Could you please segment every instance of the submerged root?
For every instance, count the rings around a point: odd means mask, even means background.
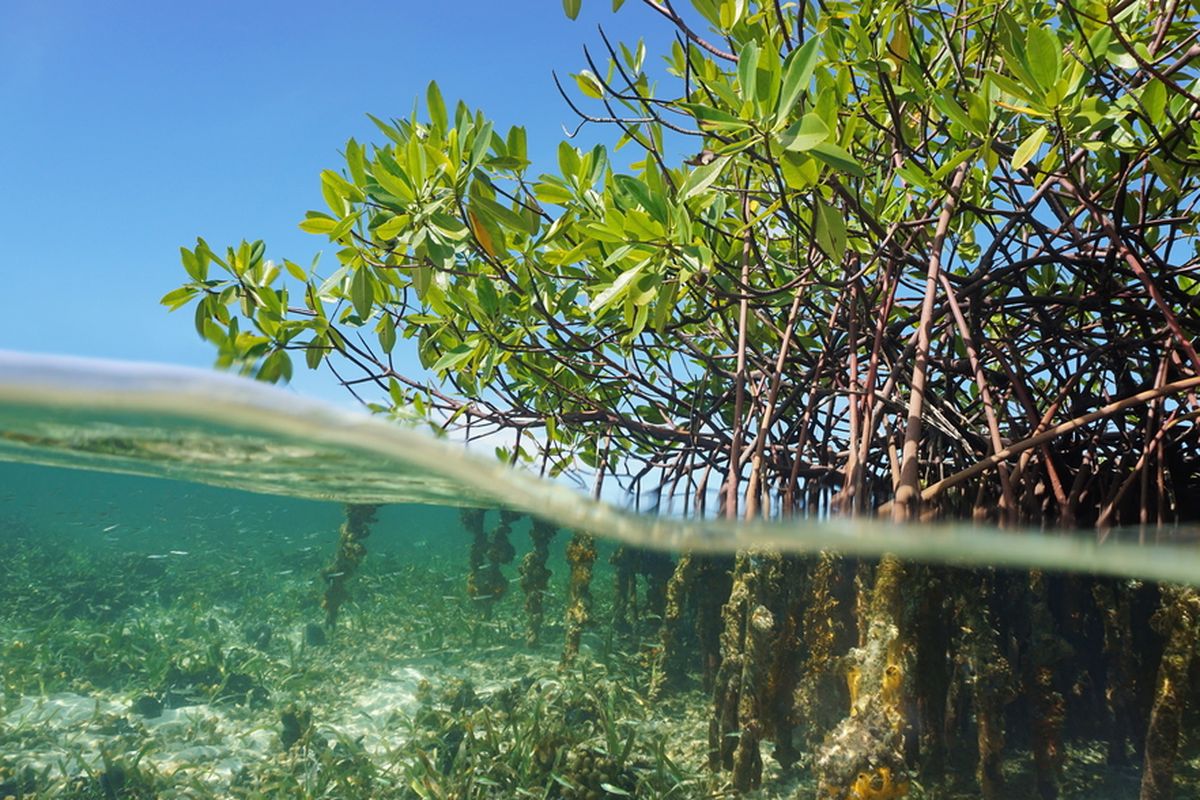
[[[664,602],[660,632],[660,646],[654,662],[654,673],[651,678],[650,695],[657,698],[664,688],[678,682],[679,677],[684,673],[684,654],[681,639],[682,630],[688,594],[692,591],[699,565],[698,558],[688,551],[681,555],[665,585]]]
[[[484,526],[484,511],[480,509],[463,509],[460,514],[463,525],[473,536],[469,555],[468,596],[480,603],[484,616],[490,618],[496,603],[507,593],[509,581],[502,571],[502,565],[511,563],[515,556],[515,551],[509,539],[513,522],[521,516],[518,512],[502,509],[499,513],[500,520],[489,538]]]
[[[907,767],[904,754],[904,743],[907,724],[904,697],[905,670],[899,627],[904,569],[896,558],[888,556],[882,559],[876,571],[874,589],[871,595],[863,645],[851,650],[846,660],[847,682],[851,698],[849,714],[829,735],[816,753],[815,768],[818,779],[818,797],[829,800],[888,800],[904,796],[908,790]]]
[[[820,744],[823,732],[833,727],[842,716],[841,693],[837,675],[835,649],[845,633],[841,623],[840,604],[835,593],[840,561],[830,553],[820,553],[811,569],[801,617],[802,639],[804,658],[794,696],[793,716],[801,730],[805,731],[805,739],[809,748],[815,748]]]
[[[363,542],[370,534],[370,526],[375,520],[379,505],[361,504],[348,504],[344,507],[345,521],[340,528],[338,545],[333,562],[321,572],[327,584],[320,604],[325,612],[325,625],[331,628],[335,625],[340,607],[348,598],[347,582],[357,569],[366,554],[366,549]]]
[[[775,553],[742,552],[737,559],[729,598],[722,609],[723,628],[720,638],[721,663],[714,682],[712,713],[709,730],[709,762],[712,769],[730,769],[733,787],[741,792],[757,788],[762,784],[763,764],[760,743],[774,740],[776,760],[786,769],[799,757],[792,745],[794,693],[798,651],[795,641],[799,612],[793,592],[796,562]]]
[[[551,572],[546,566],[549,555],[549,544],[557,532],[556,526],[546,521],[534,518],[532,522],[530,532],[532,548],[524,557],[519,568],[521,588],[525,596],[525,608],[527,620],[526,639],[527,645],[532,647],[539,643],[544,622],[544,602]]]
[[[637,611],[636,594],[637,580],[636,561],[638,553],[634,548],[622,544],[609,559],[614,569],[613,628],[615,632],[626,634],[631,632],[636,623]]]
[[[567,559],[570,570],[568,594],[566,637],[562,659],[563,666],[573,663],[578,654],[583,631],[591,622],[591,609],[592,601],[590,589],[594,565],[597,555],[593,536],[582,532],[576,532],[567,546]]]
[[[1046,575],[1036,570],[1030,573],[1031,621],[1032,628],[1030,660],[1030,673],[1027,677],[1028,691],[1032,693],[1033,723],[1032,739],[1038,796],[1043,800],[1054,800],[1058,797],[1064,756],[1063,731],[1066,714],[1066,705],[1063,695],[1055,688],[1055,679],[1059,664],[1065,663],[1071,654],[1069,645],[1054,632],[1054,622],[1047,601]]]
[[[1124,765],[1128,763],[1127,745],[1135,726],[1134,697],[1134,662],[1129,589],[1121,584],[1107,580],[1099,580],[1093,586],[1093,598],[1100,613],[1103,626],[1103,652],[1106,681],[1104,696],[1106,705],[1108,750],[1107,760],[1110,765]]]
[[[975,710],[978,757],[976,773],[981,799],[986,800],[1000,800],[1004,795],[1002,760],[1005,743],[1004,724],[1004,710],[1011,696],[1013,679],[1011,666],[999,649],[999,638],[992,621],[989,606],[992,580],[985,578],[982,587],[965,587],[961,622],[963,651],[973,673],[972,698]]]
[[[1139,800],[1171,800],[1174,795],[1174,777],[1188,672],[1195,653],[1197,633],[1197,623],[1200,619],[1200,594],[1193,588],[1176,587],[1164,590],[1161,608],[1151,620],[1152,626],[1167,639],[1159,667],[1153,706],[1146,738],[1143,771]]]

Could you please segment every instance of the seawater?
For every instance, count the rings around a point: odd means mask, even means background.
[[[1120,586],[1200,582],[1200,555],[1193,530],[1114,531],[1100,541],[1093,532],[1004,532],[969,526],[895,527],[870,521],[828,520],[743,524],[639,516],[465,452],[452,442],[228,376],[162,367],[0,353],[0,797],[236,797],[728,797],[727,777],[709,765],[711,694],[693,663],[678,676],[664,676],[654,661],[661,651],[660,619],[644,605],[613,628],[615,552],[702,553],[728,575],[736,552],[782,552],[809,558],[830,551],[867,562],[885,553],[948,567],[1110,576]],[[1138,765],[1107,766],[1100,737],[1077,736],[1060,772],[1062,796],[1137,797]],[[519,514],[508,537],[516,554],[501,564],[505,588],[493,597],[467,591],[473,537],[460,514],[465,507],[485,509],[484,527],[495,531],[503,510]],[[590,616],[576,658],[562,660],[569,596],[565,544],[575,530],[598,537]],[[345,584],[349,595],[334,625],[325,625],[321,603],[349,506],[377,505],[362,563]],[[529,546],[531,514],[554,525],[538,641],[532,644],[519,567]],[[811,763],[775,763],[767,747],[760,797],[814,797]],[[941,790],[910,780],[908,796],[976,797],[972,764],[954,763]],[[1015,736],[1009,797],[1035,791],[1021,737]],[[835,675],[825,689],[845,705],[845,677]],[[878,790],[846,789],[859,800],[892,796]],[[1194,780],[1194,771],[1181,756],[1180,780]]]

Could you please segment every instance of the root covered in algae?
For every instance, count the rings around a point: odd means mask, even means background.
[[[636,595],[637,579],[636,561],[637,553],[635,549],[629,546],[622,545],[616,549],[610,559],[610,563],[614,568],[613,628],[616,633],[628,634],[633,630],[637,615],[637,599]]]
[[[583,631],[591,622],[591,612],[592,600],[590,588],[594,565],[597,555],[593,535],[577,531],[568,544],[566,554],[569,569],[568,602],[566,614],[566,637],[562,658],[563,666],[573,663],[578,654]]]
[[[613,627],[615,633],[629,634],[635,630],[641,619],[647,616],[662,619],[666,604],[667,585],[675,567],[671,557],[661,553],[623,544],[616,549],[610,559],[614,572]],[[638,596],[638,576],[645,577],[646,588],[643,602],[639,607]]]
[[[729,599],[722,609],[721,662],[713,684],[713,703],[709,731],[709,761],[712,769],[730,769],[732,786],[741,792],[761,786],[763,773],[762,742],[774,741],[776,761],[786,770],[799,758],[792,744],[796,685],[800,656],[797,632],[801,618],[798,561],[775,553],[743,552],[737,557]]]
[[[1146,738],[1143,771],[1139,800],[1172,800],[1174,794],[1175,772],[1189,672],[1197,644],[1197,625],[1200,620],[1200,594],[1194,588],[1170,587],[1163,592],[1162,606],[1150,623],[1167,640],[1159,666],[1154,699]]]
[[[1005,742],[1004,711],[1012,695],[1013,681],[1012,665],[1001,653],[998,636],[989,607],[994,579],[989,573],[980,586],[964,586],[961,619],[961,645],[973,673],[972,698],[975,711],[978,755],[976,776],[982,800],[1001,800],[1005,797],[1002,765]]]
[[[904,750],[905,735],[908,723],[904,703],[906,668],[900,629],[903,567],[895,557],[885,556],[876,570],[874,589],[869,605],[863,645],[851,650],[845,662],[850,699],[849,715],[831,732],[816,753],[815,768],[818,780],[818,797],[824,800],[889,800],[906,796],[909,786]]]
[[[665,600],[660,631],[660,645],[654,664],[654,673],[651,677],[651,697],[658,697],[665,688],[673,688],[685,673],[685,654],[683,640],[683,628],[688,596],[699,568],[700,557],[690,552],[685,552],[680,556],[665,586]]]
[[[843,714],[836,666],[838,646],[847,634],[841,621],[843,616],[836,593],[841,560],[829,553],[821,553],[809,567],[801,619],[801,639],[803,656],[794,697],[794,718],[804,732],[804,740],[809,749],[820,745],[824,732],[833,727]]]
[[[1135,669],[1129,588],[1116,581],[1101,579],[1092,586],[1093,598],[1100,614],[1103,627],[1103,655],[1105,671],[1106,736],[1108,744],[1107,764],[1122,766],[1129,763],[1127,746],[1136,725],[1136,712],[1133,707],[1135,688],[1134,683]]]
[[[502,565],[511,563],[516,554],[510,540],[512,523],[522,515],[505,509],[500,510],[498,525],[489,538],[484,525],[484,510],[471,508],[461,510],[460,518],[464,527],[473,536],[469,556],[469,570],[467,584],[468,596],[480,603],[485,617],[490,617],[497,602],[507,593],[509,581],[502,571]]]
[[[755,697],[759,674],[748,653],[748,638],[751,612],[757,609],[757,578],[751,553],[743,552],[738,555],[734,572],[732,589],[722,611],[723,628],[720,641],[721,664],[717,671],[713,691],[713,709],[709,730],[709,764],[714,769],[735,770],[735,752],[738,761],[733,787],[740,791],[758,787],[761,780],[761,759],[758,752],[758,738],[762,731],[757,719]]]
[[[1063,730],[1066,712],[1066,702],[1055,686],[1055,678],[1061,664],[1065,663],[1071,655],[1069,645],[1055,633],[1047,598],[1046,576],[1040,571],[1031,571],[1029,584],[1031,637],[1027,686],[1032,695],[1033,721],[1032,740],[1034,756],[1036,786],[1040,800],[1056,800],[1059,794],[1064,755]]]
[[[327,583],[321,604],[325,614],[325,625],[331,628],[335,625],[340,607],[348,597],[347,582],[357,569],[366,554],[364,541],[369,535],[379,506],[368,504],[348,504],[344,506],[345,520],[339,530],[339,541],[333,562],[320,573]]]
[[[532,548],[523,558],[519,570],[521,588],[525,596],[525,609],[527,618],[526,641],[527,645],[532,647],[539,643],[544,622],[544,601],[551,573],[547,566],[549,554],[549,544],[558,531],[553,524],[541,519],[533,518],[530,533]]]

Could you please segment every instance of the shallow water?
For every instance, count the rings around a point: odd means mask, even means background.
[[[630,514],[575,491],[475,455],[429,434],[304,398],[278,388],[209,372],[162,366],[0,353],[0,460],[160,476],[269,494],[354,503],[427,503],[514,508],[617,541],[658,549],[727,552],[757,546],[796,554],[832,550],[849,555],[894,555],[925,561],[964,565],[1035,567],[1200,584],[1200,531],[1196,527],[1109,531],[1100,543],[1093,531],[999,531],[986,526],[943,525],[898,527],[868,519],[832,519],[737,525],[715,520],[681,520]]]
[[[1164,644],[1148,623],[1163,597],[1156,581],[1200,583],[1200,555],[1193,530],[1113,532],[1101,545],[1094,534],[998,531],[964,526],[894,528],[865,520],[744,525],[639,517],[463,452],[451,443],[254,383],[187,370],[0,353],[0,797],[269,797],[560,798],[730,796],[728,771],[709,769],[715,645],[738,549],[779,550],[797,557],[765,564],[796,581],[774,612],[776,661],[794,673],[796,709],[787,736],[776,731],[764,740],[760,798],[814,797],[817,753],[854,701],[841,655],[857,645],[853,610],[875,557],[886,552],[940,567],[909,567],[914,636],[940,637],[940,665],[911,654],[905,675],[935,668],[945,706],[935,726],[917,699],[903,717],[911,740],[942,729],[944,767],[932,776],[922,762],[906,777],[909,796],[975,797],[982,652],[971,628],[971,596],[988,586],[998,658],[1007,659],[1003,797],[1034,796],[1040,775],[1033,756],[1047,697],[1061,702],[1055,777],[1059,797],[1137,797],[1145,721]],[[535,513],[558,531],[550,543],[537,642],[530,643],[531,615],[520,566],[532,548],[529,518],[517,518],[503,538],[516,552],[495,556],[499,580],[469,563],[474,536],[459,509],[463,506],[484,508],[483,532],[495,538],[503,508]],[[575,657],[564,663],[564,641],[570,639],[567,541],[579,529],[598,535],[590,614]],[[703,552],[709,582],[690,595],[674,640],[682,659],[666,664],[660,589],[675,556]],[[379,505],[335,623],[328,625],[321,599],[340,575],[339,530],[365,504]],[[1117,668],[1105,623],[1125,613],[1128,708],[1115,710],[1105,684]],[[1198,737],[1184,734],[1176,770],[1183,797],[1196,786]],[[848,800],[898,798],[878,773],[843,789]],[[1033,692],[1047,630],[1061,643],[1049,689]],[[817,663],[802,624],[828,630],[832,659]],[[638,554],[631,593],[620,588],[616,560]],[[1028,601],[1031,568],[1049,570],[1043,601]],[[829,621],[805,603],[824,579]],[[1192,668],[1186,697],[1200,697],[1200,670]],[[1027,621],[1044,607],[1053,619],[1042,629]],[[1195,702],[1181,719],[1195,728]]]

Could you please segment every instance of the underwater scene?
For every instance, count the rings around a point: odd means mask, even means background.
[[[1106,535],[889,525],[833,520],[742,526],[641,516],[470,456],[451,443],[221,375],[68,361],[35,363],[7,356],[0,391],[0,798],[837,798],[1131,798],[1200,796],[1200,665],[1194,657],[1200,601],[1187,578],[1200,575],[1195,529],[1117,530]]]

